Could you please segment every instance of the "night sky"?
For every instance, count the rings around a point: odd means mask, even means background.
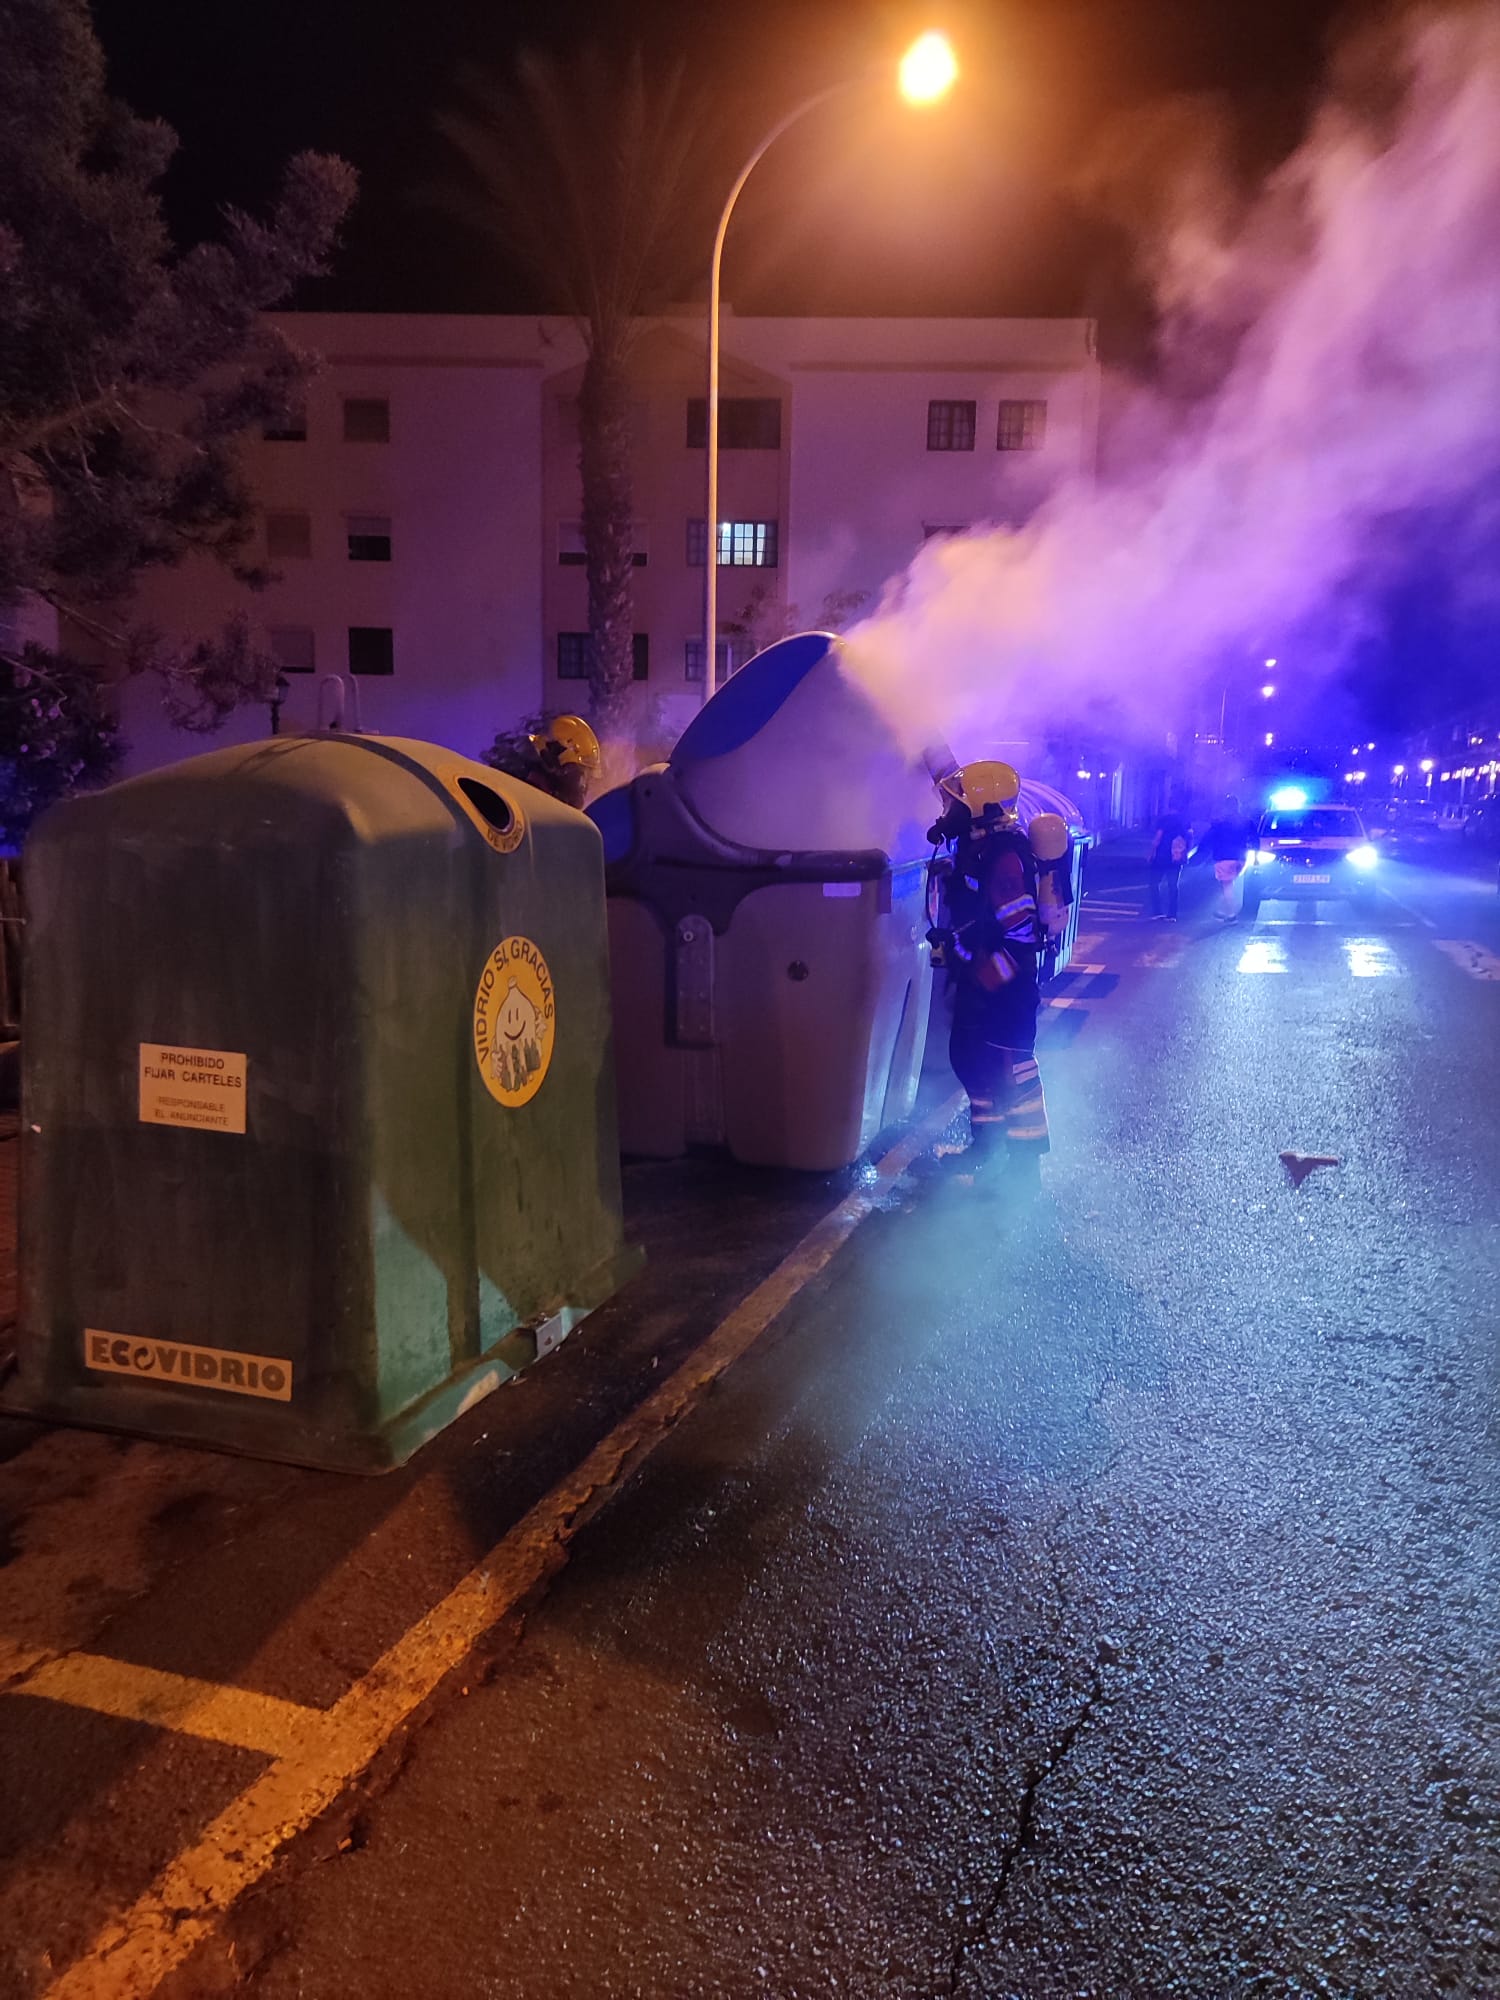
[[[533,281],[420,196],[446,169],[434,121],[465,64],[503,69],[521,46],[641,45],[655,64],[682,57],[691,79],[711,90],[725,182],[760,133],[802,95],[894,54],[922,27],[944,25],[959,48],[965,72],[962,94],[937,113],[913,114],[872,86],[837,120],[814,121],[781,144],[746,192],[726,261],[726,294],[741,310],[838,313],[1093,312],[1124,327],[1132,311],[1121,244],[1074,201],[1069,186],[1114,117],[1171,92],[1216,93],[1234,109],[1250,167],[1266,165],[1295,141],[1322,67],[1330,25],[1351,11],[1322,0],[972,0],[936,9],[843,0],[763,0],[754,8],[706,8],[696,0],[620,6],[586,0],[261,0],[241,7],[182,0],[96,0],[94,13],[116,91],[141,112],[165,118],[182,140],[168,190],[173,222],[183,237],[210,231],[220,204],[264,205],[284,157],[303,147],[339,151],[360,170],[363,191],[336,274],[298,303],[346,309],[527,310],[550,305]]]

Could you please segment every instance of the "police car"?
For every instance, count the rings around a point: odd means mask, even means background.
[[[1344,898],[1361,905],[1372,902],[1380,856],[1357,809],[1338,804],[1274,803],[1261,820],[1244,877],[1243,909],[1246,916],[1254,913],[1263,899]]]

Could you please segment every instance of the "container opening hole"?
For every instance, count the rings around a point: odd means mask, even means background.
[[[502,795],[480,782],[466,777],[458,778],[458,788],[484,821],[496,831],[502,833],[508,832],[515,823],[515,812]]]

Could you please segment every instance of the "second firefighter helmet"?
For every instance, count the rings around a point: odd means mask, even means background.
[[[590,773],[597,772],[601,762],[601,752],[597,736],[586,720],[575,714],[564,714],[551,719],[532,739],[534,746],[551,763],[558,767],[575,766]]]

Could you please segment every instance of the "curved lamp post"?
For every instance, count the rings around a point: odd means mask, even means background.
[[[730,190],[720,215],[713,245],[709,295],[706,418],[706,536],[704,610],[703,703],[711,699],[716,686],[718,529],[718,435],[721,265],[727,231],[737,200],[755,167],[782,134],[816,108],[864,79],[849,79],[819,91],[796,106],[765,135],[742,166]],[[897,73],[901,95],[914,106],[933,104],[947,94],[958,75],[956,58],[945,36],[932,32],[919,37],[904,54]]]

